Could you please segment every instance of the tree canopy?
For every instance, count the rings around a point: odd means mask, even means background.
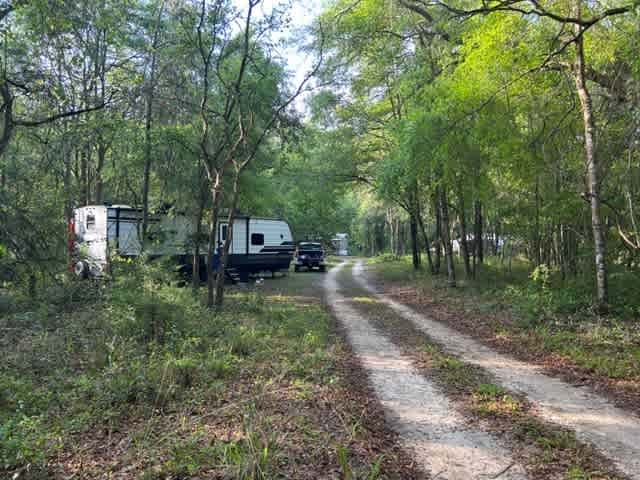
[[[336,0],[326,5],[305,34],[294,38],[312,59],[311,72],[296,84],[282,51],[292,21],[280,5],[266,13],[259,0],[244,4],[219,0],[62,2],[2,2],[0,173],[0,259],[5,280],[19,283],[59,281],[65,259],[65,220],[76,206],[108,201],[141,206],[145,215],[168,206],[191,216],[209,240],[195,247],[194,255],[213,254],[215,224],[237,211],[286,218],[297,239],[330,239],[337,231],[348,231],[363,253],[412,252],[414,268],[422,268],[425,254],[430,272],[439,273],[444,258],[451,285],[456,279],[452,253],[459,250],[467,277],[482,265],[484,253],[526,257],[533,267],[546,264],[566,278],[593,278],[594,302],[604,311],[609,300],[607,279],[613,271],[637,268],[640,243],[637,214],[640,197],[639,132],[640,40],[637,1],[612,0],[603,3],[510,1]],[[296,99],[312,85],[317,87],[306,95],[304,111],[295,111]],[[212,304],[217,289],[211,279],[209,300]]]

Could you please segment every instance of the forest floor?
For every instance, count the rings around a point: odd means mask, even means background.
[[[316,479],[372,478],[399,479],[422,478],[422,474],[402,448],[396,434],[386,426],[383,411],[345,340],[339,327],[323,306],[322,272],[303,273],[274,278],[248,288],[229,288],[225,311],[213,315],[188,290],[167,286],[149,288],[139,286],[148,282],[124,278],[110,287],[96,286],[93,292],[60,292],[60,298],[42,298],[38,304],[13,304],[6,298],[0,320],[0,479],[261,479],[271,478]]]
[[[596,381],[579,385],[557,376],[555,372],[529,362],[518,361],[511,355],[500,354],[474,337],[482,337],[482,329],[472,333],[458,326],[458,322],[466,325],[471,332],[471,322],[453,301],[450,307],[437,293],[433,293],[409,275],[386,275],[389,265],[374,265],[379,282],[376,289],[369,283],[370,275],[365,275],[361,263],[356,263],[352,276],[345,272],[342,281],[344,291],[339,301],[350,303],[359,315],[359,324],[366,323],[376,335],[384,337],[399,351],[390,356],[412,361],[412,366],[425,378],[434,383],[436,392],[445,393],[454,410],[460,412],[472,425],[493,435],[497,445],[508,445],[513,463],[524,468],[529,478],[616,478],[625,474],[630,478],[638,478],[640,453],[637,441],[640,436],[640,419],[630,412],[617,408],[601,395],[603,387],[597,392],[590,385],[603,385]],[[402,402],[395,399],[386,402],[382,393],[383,404],[391,418],[398,418],[397,409],[402,409]],[[439,435],[438,431],[429,431],[429,421],[414,417],[427,438]],[[345,324],[354,323],[348,317],[354,312],[340,313],[340,307],[335,307],[337,317],[346,317]],[[396,430],[406,430],[401,421],[396,421]],[[424,464],[432,473],[436,470],[428,461]],[[438,308],[434,317],[431,307],[436,301]],[[447,313],[445,322],[440,317],[443,311]],[[410,400],[406,408],[415,407]],[[470,442],[475,435],[466,435]],[[329,293],[335,287],[328,285]],[[410,302],[415,309],[406,307]]]
[[[211,313],[189,289],[172,287],[159,266],[143,266],[111,282],[47,292],[36,302],[22,302],[3,291],[0,306],[0,478],[25,479],[247,479],[270,478],[315,479],[479,479],[581,480],[638,478],[640,419],[617,408],[636,405],[632,386],[615,406],[602,397],[613,396],[620,384],[634,385],[634,363],[627,363],[622,375],[606,377],[611,368],[591,371],[568,356],[556,361],[555,370],[526,351],[533,342],[516,349],[517,335],[496,321],[492,309],[471,310],[474,299],[451,296],[414,276],[406,263],[364,264],[356,258],[329,271],[292,273],[245,287],[230,287],[224,311]],[[495,343],[495,329],[508,339]],[[598,380],[584,381],[585,371]]]

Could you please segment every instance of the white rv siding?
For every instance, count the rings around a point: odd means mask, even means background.
[[[91,275],[99,276],[106,265],[109,254],[117,252],[123,256],[139,256],[142,252],[140,240],[141,216],[140,210],[125,206],[86,206],[75,209],[74,213],[77,255],[82,261],[89,264]],[[229,252],[233,257],[240,256],[236,260],[240,268],[251,271],[258,271],[257,268],[286,268],[283,264],[287,257],[279,254],[290,254],[293,247],[292,235],[288,224],[281,220],[273,219],[241,217],[235,220],[232,245]],[[191,252],[192,244],[193,224],[190,218],[182,215],[170,217],[153,215],[149,219],[149,245],[145,247],[147,253],[153,256],[164,255],[184,255]],[[216,240],[217,246],[221,231],[226,227],[226,223],[220,223]]]
[[[234,225],[233,236],[233,240],[230,253],[237,254],[246,253],[246,238],[247,232],[246,223],[246,219],[242,218],[242,219],[235,220]]]
[[[138,212],[132,210],[120,209],[120,217],[119,222],[112,218],[108,222],[108,227],[107,231],[109,243],[109,247],[114,250],[117,248],[119,255],[126,256],[132,256],[139,255],[141,251],[141,246],[139,238],[138,225]],[[108,215],[113,218],[116,214],[116,208],[108,208]],[[116,238],[116,224],[119,224],[118,231],[118,235]]]
[[[230,254],[246,253],[246,218],[241,218],[234,221],[233,236],[232,244],[229,249]],[[228,231],[227,227],[228,223],[224,222],[218,226],[218,235],[216,238],[216,245],[218,245],[226,240],[226,236],[221,235],[224,230]]]
[[[107,216],[105,207],[97,206],[94,207],[90,206],[75,211],[74,217],[75,225],[75,233],[81,240],[83,248],[83,254],[98,261],[106,261],[107,255],[107,238],[106,234]]]
[[[264,235],[264,245],[254,245],[250,236],[249,241],[249,253],[259,253],[266,247],[274,247],[282,245],[285,242],[292,242],[292,237],[291,232],[287,223],[279,220],[263,219],[250,219],[249,226],[250,234],[260,234]]]
[[[247,238],[247,217],[234,220],[233,241],[230,250],[230,254],[252,254],[261,253],[265,247],[276,247],[281,245],[285,242],[292,242],[292,235],[288,224],[284,221],[272,219],[249,218],[249,238]],[[252,240],[252,234],[263,235],[264,240],[264,244],[255,244]],[[222,235],[223,228],[226,227],[227,223],[221,223],[219,227],[218,232],[221,241],[225,240]],[[250,250],[247,253],[247,242]],[[219,241],[217,237],[216,243]]]
[[[192,227],[190,220],[184,216],[168,217],[163,216],[159,221],[157,217],[149,217],[148,233],[151,238],[148,248],[148,253],[155,255],[170,255],[186,253],[188,240]],[[108,234],[110,248],[115,249],[117,244],[120,255],[127,256],[139,255],[142,250],[140,241],[141,213],[136,210],[120,209],[120,214],[117,220],[117,212],[116,208],[110,208],[109,213]],[[119,236],[115,237],[117,228]]]

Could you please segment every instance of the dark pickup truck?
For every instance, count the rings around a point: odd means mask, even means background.
[[[322,272],[326,271],[326,266],[324,256],[324,252],[320,243],[314,242],[300,242],[297,247],[294,258],[294,271],[299,272],[302,266],[310,270],[317,267]]]

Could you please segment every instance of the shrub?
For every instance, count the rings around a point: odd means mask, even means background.
[[[240,357],[247,357],[253,353],[255,349],[255,344],[258,340],[254,330],[252,329],[240,328],[239,331],[233,333],[227,336],[229,348],[229,351],[233,354]]]
[[[38,465],[44,463],[51,442],[47,430],[42,427],[42,418],[38,416],[17,415],[11,419],[0,424],[0,467],[7,469],[20,465],[29,463]]]
[[[6,292],[3,292],[0,288],[0,317],[13,313],[17,307],[17,303],[13,297]]]
[[[183,475],[192,475],[201,470],[216,464],[219,458],[217,449],[206,442],[202,435],[197,433],[184,439],[180,439],[173,444],[169,449],[168,456],[163,465],[164,475],[160,476],[156,476],[156,478],[170,478],[166,474],[172,475],[172,478],[182,478]]]
[[[231,357],[227,355],[219,355],[214,352],[212,352],[205,360],[202,365],[202,375],[205,380],[217,380],[226,378],[231,373],[233,364]]]

